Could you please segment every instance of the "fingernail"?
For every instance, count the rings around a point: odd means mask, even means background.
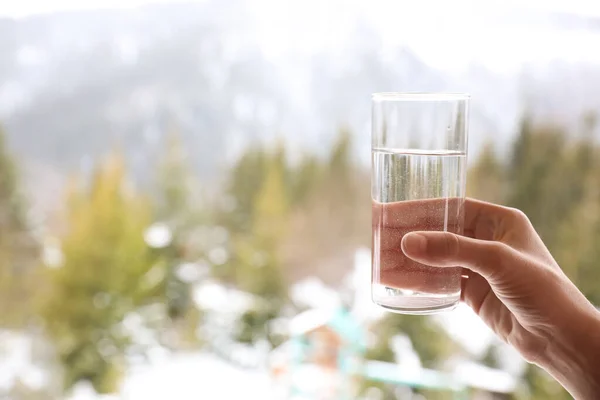
[[[422,254],[425,253],[427,245],[427,239],[422,235],[415,233],[409,233],[404,236],[402,243],[403,250],[404,250],[414,255]]]

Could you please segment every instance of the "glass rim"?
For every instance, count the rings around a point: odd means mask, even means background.
[[[380,92],[372,94],[372,100],[377,101],[452,101],[469,100],[471,97],[469,93],[453,92]]]

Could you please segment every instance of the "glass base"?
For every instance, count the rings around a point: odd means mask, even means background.
[[[433,314],[450,311],[457,307],[460,302],[460,291],[452,293],[437,294],[392,288],[377,284],[373,284],[372,291],[372,299],[375,304],[389,311],[401,314],[422,315]]]

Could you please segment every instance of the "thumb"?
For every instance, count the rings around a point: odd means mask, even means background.
[[[402,250],[407,257],[427,265],[439,267],[455,267],[459,266],[467,268],[482,275],[487,281],[493,281],[499,274],[503,274],[514,267],[517,256],[516,252],[506,244],[499,242],[478,240],[447,232],[422,231],[409,233],[404,236],[401,243]]]

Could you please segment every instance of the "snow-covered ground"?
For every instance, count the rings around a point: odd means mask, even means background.
[[[211,399],[239,399],[243,398],[256,399],[271,399],[271,384],[266,371],[254,370],[247,370],[236,367],[211,354],[200,352],[169,356],[158,363],[135,368],[128,372],[123,383],[121,393],[117,396],[98,396],[88,384],[80,384],[74,389],[68,400],[161,400],[169,399],[186,400]]]
[[[230,361],[208,352],[171,353],[163,349],[154,341],[146,364],[132,363],[124,378],[121,392],[118,397],[97,395],[88,384],[78,384],[71,393],[67,400],[147,400],[173,398],[180,400],[223,398],[223,399],[248,398],[273,399],[276,392],[266,368],[243,368],[237,365],[264,365],[269,349],[258,346],[245,348],[241,345],[234,346],[226,332],[231,330],[234,317],[247,308],[253,300],[249,295],[221,285],[214,281],[204,280],[194,290],[194,299],[197,305],[222,317],[216,330],[203,332],[216,340],[212,347],[217,346]],[[291,288],[291,298],[297,305],[317,310],[325,315],[341,305],[339,292],[354,290],[354,303],[350,307],[357,320],[366,325],[386,314],[370,301],[370,250],[363,248],[356,251],[354,270],[348,277],[339,291],[326,286],[316,277],[299,282]],[[34,363],[32,354],[33,338],[23,334],[1,331],[0,390],[7,390],[18,380],[34,388],[39,388],[47,384],[48,378],[41,367]],[[461,305],[455,311],[437,316],[441,329],[445,329],[472,354],[479,355],[495,340],[493,334],[469,308]],[[496,370],[491,370],[467,360],[456,360],[451,368],[458,380],[470,385],[483,385],[505,390],[515,385],[514,375],[519,374],[522,360],[512,352],[501,354],[512,375]],[[420,370],[420,361],[408,339],[399,333],[392,344],[402,363],[397,366],[404,371]],[[132,323],[134,317],[127,318],[128,329],[135,331],[133,337],[141,343],[148,334],[141,325]],[[293,319],[282,321],[288,330],[294,327]]]
[[[48,385],[50,378],[44,369],[37,363],[33,354],[33,348],[36,344],[36,339],[34,336],[6,330],[0,330],[0,394],[4,391],[9,391],[17,380],[34,390],[38,390]]]
[[[172,356],[157,365],[140,367],[130,372],[125,379],[120,399],[127,400],[160,400],[171,398],[180,400],[258,398],[268,399],[270,394],[270,381],[266,371],[241,369],[211,354],[199,352]]]

